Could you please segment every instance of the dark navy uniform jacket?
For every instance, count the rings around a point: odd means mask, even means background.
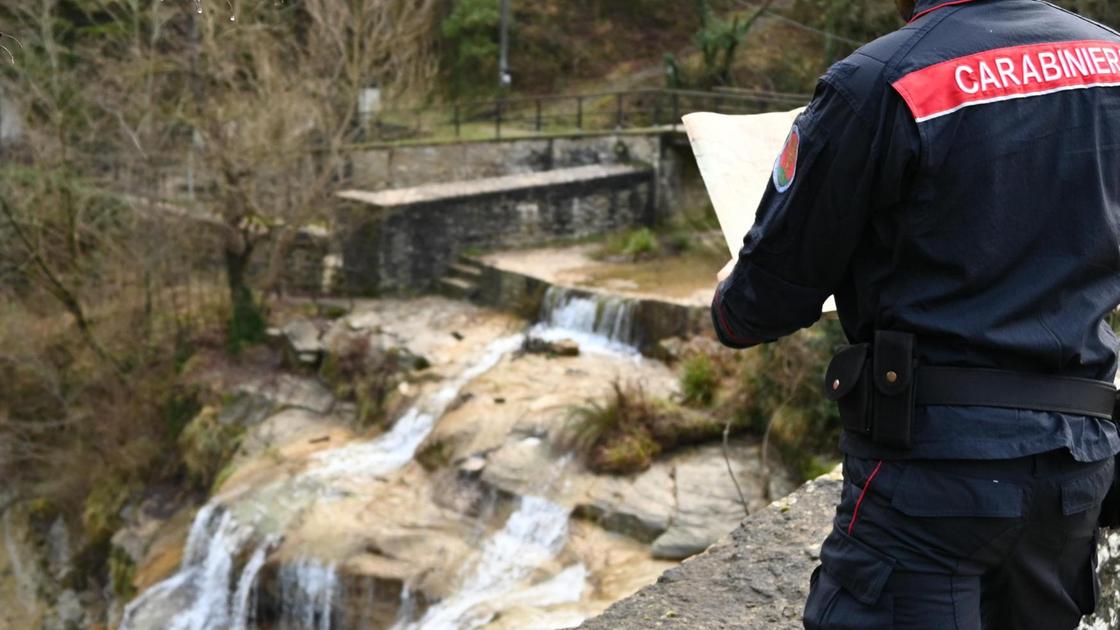
[[[731,276],[718,287],[712,307],[713,322],[722,342],[736,348],[773,340],[816,322],[826,297],[834,293],[842,326],[852,342],[871,342],[876,329],[914,332],[920,364],[1004,369],[1112,380],[1116,371],[1117,337],[1104,319],[1120,302],[1120,34],[1039,0],[919,0],[914,19],[903,28],[861,48],[825,73],[808,108],[797,120]],[[1028,410],[940,406],[918,408],[911,451],[891,451],[847,432],[840,443],[845,452],[864,457],[1008,458],[1068,447],[1079,461],[1096,461],[1120,452],[1120,441],[1113,423],[1082,416]]]

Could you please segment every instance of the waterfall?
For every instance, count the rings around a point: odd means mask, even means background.
[[[581,565],[573,565],[547,581],[534,586],[518,588],[536,569],[555,557],[566,543],[570,510],[538,496],[523,496],[504,527],[485,542],[476,561],[463,572],[462,585],[459,591],[430,607],[419,621],[413,622],[406,618],[400,619],[394,628],[402,630],[455,630],[480,627],[491,621],[500,610],[516,605],[545,606],[578,601],[586,584],[586,569]],[[408,609],[406,596],[402,610]]]
[[[256,616],[257,577],[265,562],[270,551],[278,545],[279,541],[276,537],[269,537],[256,548],[246,564],[238,583],[234,598],[234,607],[232,616],[233,624],[233,630],[247,630],[255,626]]]
[[[338,576],[333,564],[324,566],[310,559],[305,559],[298,562],[284,565],[280,572],[280,589],[282,608],[278,628],[282,630],[330,630],[332,609],[338,586]]]
[[[246,562],[234,588],[233,573],[236,563],[258,535],[252,526],[241,523],[222,505],[214,500],[199,510],[191,527],[181,567],[176,574],[146,590],[125,608],[119,630],[169,629],[174,630],[213,630],[251,627],[255,608],[251,603],[258,576],[269,552],[279,544],[279,538],[269,537],[257,546]],[[371,441],[348,445],[318,454],[310,468],[293,479],[284,490],[294,493],[313,488],[320,494],[332,479],[384,475],[405,466],[439,419],[468,383],[493,368],[505,355],[521,346],[525,336],[519,334],[496,339],[467,367],[431,396],[424,397],[403,415],[389,432]],[[328,630],[337,579],[334,567],[322,567],[306,560],[281,569],[282,596],[281,628]]]
[[[253,580],[263,564],[265,556],[278,541],[270,538],[261,543],[254,551],[242,574],[236,589],[232,588],[235,563],[255,534],[251,528],[240,523],[227,510],[216,504],[208,504],[199,511],[192,525],[182,563],[177,574],[150,589],[126,607],[120,627],[124,629],[152,627],[157,624],[175,630],[200,630],[245,625],[240,618],[245,614]],[[250,583],[245,583],[248,574]]]
[[[551,341],[569,338],[579,343],[581,349],[616,354],[637,355],[636,347],[639,341],[639,332],[634,321],[634,314],[638,301],[628,298],[575,291],[562,287],[552,286],[547,290],[542,304],[539,322],[530,331],[530,335]]]

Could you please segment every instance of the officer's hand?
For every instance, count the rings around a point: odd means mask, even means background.
[[[718,272],[717,277],[717,281],[722,282],[730,276],[734,269],[737,263],[737,258],[733,258]]]

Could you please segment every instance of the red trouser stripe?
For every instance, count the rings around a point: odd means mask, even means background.
[[[848,528],[847,532],[850,536],[858,518],[859,510],[865,496],[873,481],[879,472],[884,460],[880,460],[869,476],[863,487],[859,496],[853,512],[853,515]]]

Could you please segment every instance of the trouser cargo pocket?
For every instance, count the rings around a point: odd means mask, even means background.
[[[895,565],[893,560],[849,536],[835,527],[822,548],[821,565],[814,572],[804,614],[804,625],[808,630],[821,629],[839,630],[848,629],[888,629],[893,627],[893,596],[883,591]]]

